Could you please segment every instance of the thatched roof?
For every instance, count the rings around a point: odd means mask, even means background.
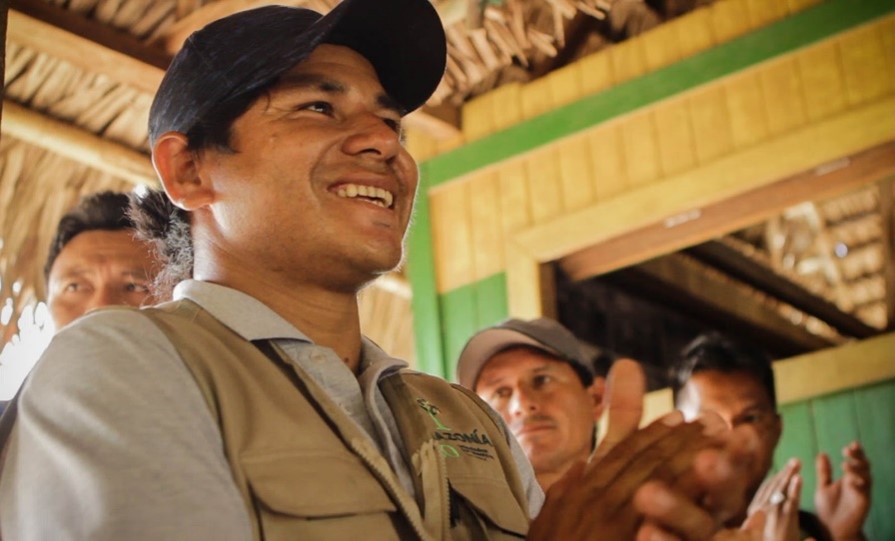
[[[0,300],[5,308],[0,328],[4,343],[15,333],[17,317],[24,307],[44,298],[42,264],[57,220],[81,195],[103,189],[122,190],[157,182],[148,158],[147,123],[149,103],[170,58],[191,31],[224,14],[272,2],[241,0],[11,0],[8,18],[2,136],[0,140]],[[449,66],[442,84],[425,109],[409,119],[411,128],[452,133],[459,121],[458,107],[467,100],[504,83],[536,78],[588,53],[660,24],[662,20],[712,2],[705,0],[433,0],[446,25],[449,42]],[[735,237],[739,247],[786,275],[876,327],[886,326],[883,274],[892,263],[884,260],[879,197],[870,190],[832,202],[804,206]],[[363,294],[365,331],[400,356],[414,358],[408,284],[399,274]],[[325,12],[335,0],[282,0],[278,3],[308,6]]]

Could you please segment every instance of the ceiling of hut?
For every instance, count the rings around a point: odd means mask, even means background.
[[[151,98],[172,55],[192,31],[223,15],[269,3],[300,5],[327,12],[335,0],[92,0],[9,0],[2,133],[0,140],[0,303],[0,333],[4,344],[15,334],[19,313],[43,297],[42,263],[57,220],[81,195],[103,189],[124,190],[157,182],[148,155],[146,126]],[[652,28],[667,19],[712,2],[708,0],[433,0],[446,26],[449,43],[448,69],[443,82],[426,107],[408,119],[409,124],[425,130],[454,131],[459,120],[459,106],[469,99],[505,83],[532,80],[596,50]],[[885,293],[881,276],[887,267],[873,246],[881,239],[880,210],[884,201],[868,192],[821,205],[806,203],[761,226],[742,231],[725,242],[852,313],[874,327],[885,326]],[[366,333],[406,358],[413,358],[409,286],[399,274],[364,295],[362,311]]]

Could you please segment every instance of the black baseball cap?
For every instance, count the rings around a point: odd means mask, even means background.
[[[540,318],[531,320],[510,319],[480,331],[469,340],[460,355],[456,369],[458,383],[473,390],[483,367],[493,356],[500,352],[515,346],[526,346],[535,348],[571,365],[586,386],[590,385],[594,377],[593,367],[581,345],[573,333],[556,321],[548,318]]]
[[[386,92],[408,113],[420,107],[436,89],[443,75],[446,62],[446,39],[440,18],[429,0],[345,0],[324,16],[310,9],[282,6],[266,6],[239,12],[213,22],[192,34],[172,61],[154,98],[149,115],[149,138],[152,145],[160,134],[170,131],[188,132],[216,106],[254,92],[270,84],[305,58],[321,43],[347,46],[364,56],[373,65]]]

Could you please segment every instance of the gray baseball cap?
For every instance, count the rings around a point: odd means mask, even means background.
[[[480,331],[469,340],[461,353],[457,364],[456,373],[458,383],[473,390],[481,371],[486,362],[497,353],[515,346],[526,346],[535,348],[570,364],[579,376],[585,386],[590,385],[594,376],[592,365],[576,337],[566,328],[554,320],[545,318],[531,320],[510,319]]]

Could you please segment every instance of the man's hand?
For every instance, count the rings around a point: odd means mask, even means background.
[[[798,518],[802,482],[798,473],[800,465],[797,460],[791,460],[784,469],[763,484],[749,508],[749,515],[739,530],[723,530],[714,537],[712,541],[799,541],[801,536]]]
[[[833,537],[834,541],[854,541],[863,540],[862,527],[870,508],[871,475],[869,462],[860,444],[853,442],[843,449],[842,454],[845,459],[842,466],[843,476],[837,481],[832,481],[832,467],[829,457],[825,454],[819,454],[816,460],[817,486],[814,499],[818,517]]]
[[[607,393],[609,421],[607,434],[588,465],[578,464],[550,489],[544,507],[530,528],[529,539],[624,540],[638,539],[708,541],[716,533],[722,517],[742,501],[733,503],[744,491],[746,469],[737,466],[737,462],[743,462],[716,433],[725,429],[721,418],[709,418],[702,422],[684,423],[679,412],[670,414],[642,429],[637,428],[641,417],[645,380],[639,366],[632,361],[617,361],[610,372]]]

